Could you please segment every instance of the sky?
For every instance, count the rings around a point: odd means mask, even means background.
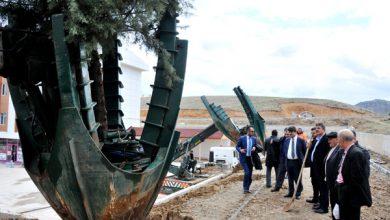
[[[233,87],[240,85],[248,95],[265,96],[318,98],[331,99],[352,104],[377,98],[390,100],[390,24],[389,1],[355,1],[331,0],[324,1],[308,0],[283,1],[275,0],[268,1],[258,0],[195,0],[189,17],[179,17],[179,26],[189,26],[180,30],[179,38],[189,40],[186,77],[183,96],[220,95],[234,95]],[[135,51],[150,67],[150,71],[143,73],[142,92],[145,97],[152,93],[149,85],[153,83],[155,75],[152,68],[157,63],[154,54]]]

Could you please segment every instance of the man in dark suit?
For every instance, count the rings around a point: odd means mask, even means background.
[[[285,162],[282,158],[282,157],[281,153],[280,153],[287,138],[289,138],[290,134],[290,133],[286,127],[284,130],[284,136],[282,136],[279,140],[279,150],[280,148],[279,155],[279,162],[277,174],[276,178],[276,182],[275,186],[271,191],[271,192],[275,192],[279,191],[283,184],[287,171]]]
[[[337,193],[335,183],[336,185],[336,180],[338,173],[338,166],[339,166],[342,155],[342,151],[338,145],[337,133],[335,132],[329,132],[331,133],[327,134],[328,140],[329,146],[330,144],[331,149],[326,157],[324,162],[325,170],[325,180],[329,191],[331,208],[332,213],[335,205],[337,201]],[[335,219],[333,216],[333,214],[331,218]]]
[[[275,183],[277,179],[277,173],[279,162],[279,157],[280,151],[278,134],[277,130],[272,130],[272,135],[265,140],[265,145],[264,149],[266,153],[266,168],[267,166],[266,175],[266,187],[269,188],[271,187],[271,173],[273,167],[275,171]]]
[[[327,186],[325,180],[325,173],[324,160],[330,149],[329,142],[328,144],[328,139],[325,132],[325,127],[323,123],[316,123],[316,134],[317,132],[316,141],[312,145],[310,149],[308,157],[311,162],[310,170],[310,174],[313,187],[314,196],[312,202],[318,202],[313,205],[313,208],[316,213],[321,213],[323,214],[328,212],[329,198]]]
[[[336,181],[336,185],[338,194],[338,203],[340,210],[340,219],[360,219],[360,210],[361,206],[366,206],[370,207],[372,205],[372,201],[369,182],[369,178],[365,169],[368,162],[362,150],[354,145],[354,135],[349,129],[345,129],[338,132],[339,145],[343,152]]]
[[[298,182],[298,178],[303,161],[306,149],[306,145],[305,141],[298,137],[296,133],[296,129],[293,125],[287,129],[290,133],[290,137],[285,141],[281,152],[282,156],[282,160],[284,160],[286,165],[288,175],[289,187],[288,192],[284,197],[292,197],[294,192],[294,182],[296,183]],[[303,189],[302,183],[300,182],[297,190],[296,199],[300,199],[300,196]]]
[[[252,174],[253,168],[252,159],[251,157],[254,152],[255,154],[256,138],[254,135],[254,128],[252,127],[248,127],[247,131],[247,135],[245,135],[240,137],[237,143],[236,149],[239,153],[239,158],[241,166],[243,167],[244,173],[243,187],[244,193],[250,193],[249,189],[252,181]]]
[[[350,130],[353,132],[354,136],[354,145],[362,150],[367,161],[370,161],[370,154],[368,150],[359,143],[356,136],[356,131],[354,130]],[[368,176],[370,175],[370,164],[369,162],[365,168],[365,170]]]

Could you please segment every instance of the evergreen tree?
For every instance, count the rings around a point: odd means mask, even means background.
[[[191,0],[0,0],[0,15],[1,19],[10,19],[8,16],[12,14],[26,22],[25,27],[32,31],[50,32],[50,16],[57,13],[63,13],[65,16],[65,22],[67,34],[67,39],[69,42],[76,41],[82,41],[87,42],[91,45],[111,38],[116,35],[124,35],[129,36],[132,41],[143,46],[147,49],[156,51],[159,46],[158,42],[155,37],[157,25],[167,9],[172,13],[177,13],[182,14],[192,7]]]

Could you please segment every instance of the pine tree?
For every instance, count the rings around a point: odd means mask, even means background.
[[[68,42],[77,41],[82,41],[87,42],[91,45],[111,38],[116,35],[121,35],[129,37],[133,42],[145,47],[146,49],[155,51],[160,46],[155,37],[157,25],[167,9],[172,13],[177,13],[182,14],[192,7],[191,0],[0,0],[0,16],[2,20],[8,19],[9,14],[13,14],[27,22],[25,25],[30,31],[50,32],[50,16],[57,13],[61,13],[65,14],[67,37]]]

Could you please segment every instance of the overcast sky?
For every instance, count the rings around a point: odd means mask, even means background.
[[[189,39],[189,49],[184,96],[217,95],[234,95],[233,87],[240,85],[247,94],[263,96],[302,97],[334,99],[352,104],[362,101],[378,98],[390,100],[390,1],[348,1],[334,0],[320,1],[310,0],[306,1],[250,0],[194,0],[193,16],[179,19],[181,24],[190,26],[185,30],[180,30],[180,38]],[[150,85],[153,81],[155,74],[151,71],[143,74],[143,95],[151,95]],[[147,55],[137,52],[152,67],[157,63],[151,54]]]

